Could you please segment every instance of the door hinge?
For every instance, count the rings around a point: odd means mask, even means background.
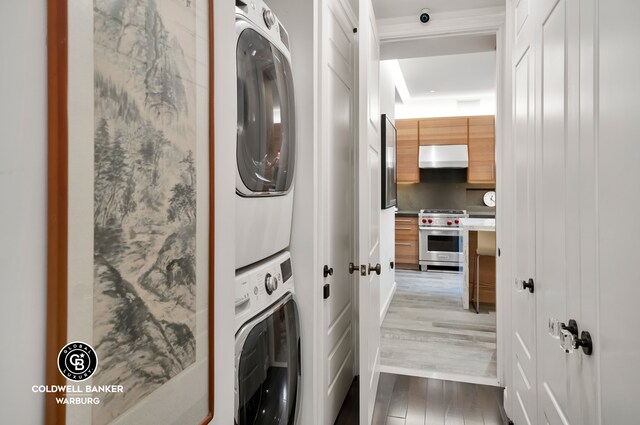
[[[353,32],[354,34],[357,33],[358,29],[357,28],[353,28]]]
[[[323,297],[324,299],[328,299],[330,296],[330,283],[329,285],[328,283],[323,286]]]

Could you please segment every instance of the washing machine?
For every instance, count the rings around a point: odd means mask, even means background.
[[[295,294],[290,254],[285,251],[260,262],[247,269],[241,270],[236,274],[235,327],[235,425],[295,425],[299,409],[301,373],[299,317]]]
[[[288,247],[290,240],[293,203],[293,185],[296,157],[296,118],[293,80],[288,34],[277,18],[265,3],[258,0],[248,1],[236,0],[236,37],[237,103],[236,176],[236,269],[252,264]]]

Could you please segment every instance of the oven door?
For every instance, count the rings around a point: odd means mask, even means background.
[[[237,83],[237,177],[236,192],[242,196],[274,196],[286,194],[290,191],[294,175],[296,138],[293,78],[289,60],[275,45],[243,19],[237,19],[236,30],[238,34],[236,53]]]
[[[294,425],[299,396],[300,374],[300,336],[297,306],[290,292],[263,313],[243,326],[236,335],[236,346],[235,365],[236,369],[235,386],[235,425]]]
[[[463,231],[460,229],[444,228],[420,228],[419,233],[419,257],[420,265],[456,265],[463,263]]]

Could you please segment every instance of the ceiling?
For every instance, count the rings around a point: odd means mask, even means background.
[[[398,60],[411,99],[424,98],[460,97],[468,99],[495,93],[496,65],[496,58],[495,51],[481,52],[407,59]]]
[[[455,12],[468,9],[475,9],[489,7],[505,6],[505,0],[373,0],[374,11],[376,15],[376,19],[381,19],[394,18],[414,15],[418,16],[422,8],[429,8],[431,13]]]

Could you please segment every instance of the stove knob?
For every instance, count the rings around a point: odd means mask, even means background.
[[[454,223],[455,221],[455,224],[459,224],[460,220],[459,222],[459,219],[455,219]]]
[[[428,219],[428,223],[430,224],[434,222],[433,221],[432,219]]]
[[[273,276],[269,274],[267,274],[265,278],[265,288],[268,294],[270,295],[276,290],[278,286],[278,282],[276,278]]]
[[[422,221],[422,223],[427,223],[427,220],[423,218]]]
[[[452,221],[450,219],[448,222],[447,220],[447,225],[452,225]]]

